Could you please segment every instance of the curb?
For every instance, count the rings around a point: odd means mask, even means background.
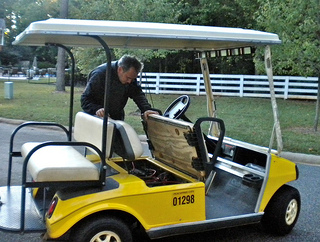
[[[21,120],[15,119],[11,119],[0,117],[0,123],[3,123],[12,125],[16,125],[18,126],[26,122],[33,122],[31,121]],[[62,129],[58,127],[54,126],[33,126],[33,128],[46,129],[58,131],[62,131]],[[65,126],[66,129],[68,129],[68,126]]]
[[[295,163],[303,164],[307,165],[316,166],[320,166],[320,156],[316,155],[305,154],[288,152],[281,152],[281,154],[279,156],[289,160]]]
[[[28,122],[24,120],[20,120],[12,119],[4,118],[0,117],[0,123],[5,123],[10,124],[19,125],[25,122]]]

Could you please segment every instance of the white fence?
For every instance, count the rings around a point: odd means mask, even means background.
[[[188,74],[166,73],[143,73],[141,85],[145,92],[157,94],[178,94],[205,95],[205,90],[202,74]],[[269,90],[269,85],[267,76],[257,75],[230,75],[210,74],[212,88],[214,95],[219,96],[255,97],[270,97]],[[279,76],[274,76],[274,83],[276,95],[277,98],[290,99],[307,99],[316,100],[318,85],[318,78],[316,77]]]

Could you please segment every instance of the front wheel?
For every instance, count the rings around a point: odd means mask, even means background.
[[[113,217],[102,217],[90,219],[81,224],[73,229],[70,239],[71,241],[84,242],[96,242],[100,241],[117,242],[133,242],[132,234],[128,226],[124,222],[117,218]]]
[[[265,210],[265,214],[263,216],[262,220],[262,224],[268,231],[279,235],[283,235],[287,234],[292,230],[296,223],[299,215],[301,203],[300,194],[297,189],[287,185],[284,185],[276,192],[270,201]]]

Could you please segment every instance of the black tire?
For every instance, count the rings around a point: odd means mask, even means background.
[[[261,222],[264,228],[269,232],[279,235],[286,235],[292,230],[296,223],[299,215],[301,203],[300,194],[297,189],[287,185],[284,185],[277,191],[271,199],[265,210],[265,214],[264,214]]]
[[[107,241],[114,242],[133,242],[132,234],[127,224],[121,220],[117,218],[113,217],[95,217],[88,220],[75,227],[72,232],[68,241],[81,242]]]

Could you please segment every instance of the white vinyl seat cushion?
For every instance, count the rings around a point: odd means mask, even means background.
[[[48,146],[41,148],[34,153],[29,160],[27,168],[35,182],[40,182],[67,181],[76,181],[95,180],[99,180],[99,171],[97,167],[71,146]],[[32,149],[41,143],[29,142],[24,144],[23,145],[21,151],[23,157],[25,158]]]

